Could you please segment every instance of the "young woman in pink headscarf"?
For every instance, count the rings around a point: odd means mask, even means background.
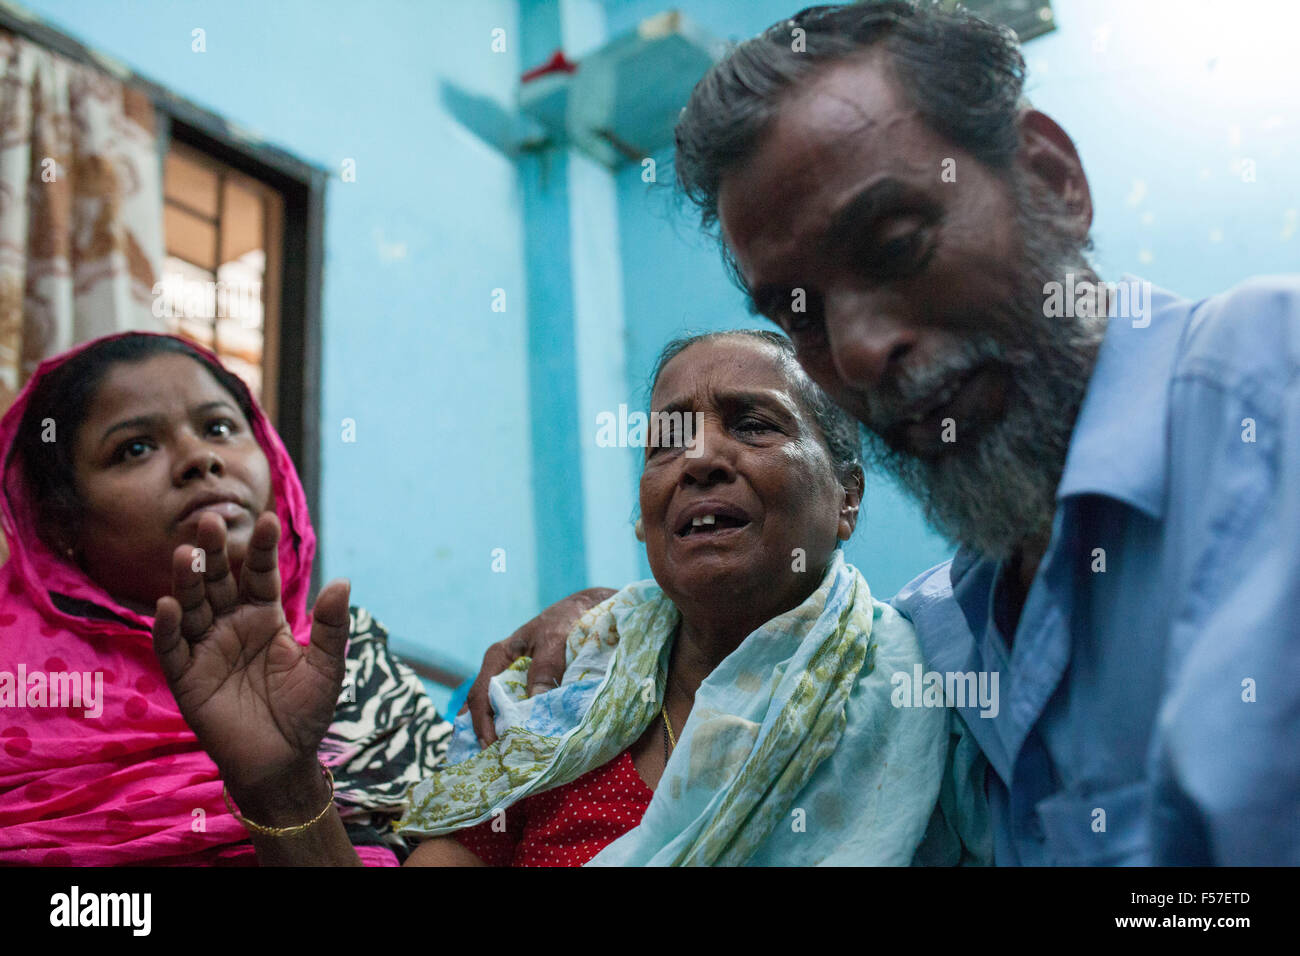
[[[228,808],[218,771],[182,717],[159,669],[150,637],[156,601],[171,592],[173,551],[181,544],[197,545],[199,517],[214,511],[224,519],[231,569],[245,560],[259,514],[274,511],[281,530],[277,553],[284,611],[295,640],[306,646],[311,623],[307,600],[315,540],[299,478],[283,445],[242,381],[222,367],[212,354],[175,337],[133,333],[105,338],[43,363],[0,422],[3,470],[0,514],[10,553],[0,577],[0,865],[251,864],[256,861],[245,829]],[[390,830],[408,785],[429,775],[445,750],[450,725],[437,714],[414,674],[390,656],[383,629],[363,610],[349,607],[348,687],[334,714],[321,755],[335,777],[335,799],[359,855],[369,865],[395,865],[407,848]]]

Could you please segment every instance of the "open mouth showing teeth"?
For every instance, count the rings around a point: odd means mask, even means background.
[[[714,534],[727,530],[742,527],[750,523],[745,520],[730,516],[718,514],[710,514],[695,517],[681,527],[676,533],[680,537]]]

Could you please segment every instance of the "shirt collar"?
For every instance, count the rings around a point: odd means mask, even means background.
[[[1072,435],[1057,500],[1085,494],[1099,494],[1122,501],[1158,520],[1164,515],[1167,461],[1167,427],[1170,381],[1191,303],[1126,273],[1119,281],[1133,289],[1141,286],[1142,315],[1132,305],[1125,317],[1114,317],[1118,300],[1112,302],[1111,316]]]

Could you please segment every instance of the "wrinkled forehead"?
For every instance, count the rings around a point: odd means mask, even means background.
[[[743,336],[725,336],[692,344],[672,358],[663,368],[651,397],[651,410],[676,409],[704,410],[701,406],[714,404],[720,399],[740,395],[758,397],[776,404],[797,415],[805,414],[794,376],[800,374],[797,365],[775,345]]]
[[[823,66],[785,94],[774,117],[747,158],[721,177],[717,206],[724,240],[742,262],[759,239],[768,257],[780,257],[800,250],[838,210],[871,181],[887,176],[918,184],[938,182],[941,161],[953,148],[932,131],[899,90],[883,52],[871,52]]]

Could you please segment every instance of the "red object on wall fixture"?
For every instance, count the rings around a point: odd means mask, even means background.
[[[578,64],[568,59],[561,50],[557,50],[545,63],[522,74],[521,82],[526,83],[548,74],[560,72],[571,74],[578,70]]]

